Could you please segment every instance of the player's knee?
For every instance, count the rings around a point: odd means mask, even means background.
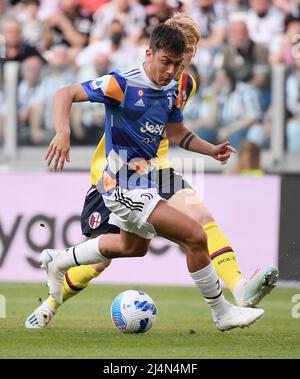
[[[109,259],[105,261],[98,264],[94,264],[93,267],[95,270],[96,271],[100,273],[104,271],[111,263],[111,260]]]
[[[198,222],[194,222],[190,230],[190,233],[187,239],[186,243],[189,248],[189,249],[193,249],[197,250],[202,249],[200,250],[207,249],[207,237],[200,223]]]
[[[197,211],[196,218],[196,219],[202,226],[214,220],[213,216],[207,208],[203,206],[201,206],[201,208]]]

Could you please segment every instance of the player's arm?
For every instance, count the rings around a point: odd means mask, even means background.
[[[49,146],[45,158],[49,167],[54,158],[54,163],[53,170],[56,171],[58,167],[61,172],[66,161],[70,161],[69,157],[70,143],[70,136],[71,132],[69,123],[69,119],[72,105],[73,102],[81,102],[89,100],[88,96],[83,88],[81,84],[76,84],[67,86],[57,91],[53,97],[53,107],[52,105],[54,125],[56,133]]]
[[[214,145],[202,139],[195,134],[184,126],[183,121],[178,123],[168,123],[166,126],[166,135],[169,141],[179,146],[184,149],[194,152],[210,156],[224,164],[227,162],[230,157],[231,153],[236,152],[234,148],[230,146],[228,141],[222,143],[217,145]]]

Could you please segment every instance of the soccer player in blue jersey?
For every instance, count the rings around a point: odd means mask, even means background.
[[[157,234],[180,244],[186,251],[188,269],[195,284],[200,290],[211,309],[214,322],[220,331],[249,325],[262,316],[264,310],[238,307],[227,302],[222,293],[218,278],[209,259],[206,236],[199,222],[170,206],[158,195],[153,179],[154,160],[159,144],[165,132],[170,141],[196,152],[209,155],[225,164],[233,150],[227,142],[214,146],[202,140],[184,127],[181,111],[177,105],[177,82],[172,80],[182,63],[186,45],[185,38],[180,31],[167,25],[157,26],[151,35],[150,46],[146,53],[145,63],[131,70],[121,73],[114,72],[92,81],[67,87],[57,92],[54,98],[54,121],[57,134],[48,148],[48,164],[54,159],[54,167],[62,169],[68,157],[68,148],[61,143],[65,134],[69,132],[68,120],[72,103],[87,100],[104,103],[106,107],[106,154],[108,163],[99,184],[106,206],[111,210],[110,223],[122,229],[120,235],[104,235],[63,251],[45,250],[41,256],[41,263],[48,273],[48,280],[50,292],[57,303],[62,303],[62,293],[61,288],[65,272],[75,265],[95,263],[121,257],[142,256],[146,254],[152,237]]]

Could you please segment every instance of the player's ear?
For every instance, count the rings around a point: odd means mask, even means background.
[[[149,62],[151,62],[153,57],[153,53],[152,49],[148,48],[146,51],[145,58],[146,56],[146,61]]]

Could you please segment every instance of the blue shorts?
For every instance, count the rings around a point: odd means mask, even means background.
[[[108,224],[109,217],[111,212],[105,205],[101,193],[97,190],[96,186],[92,186],[87,193],[81,216],[81,226],[82,232],[85,236],[89,237],[94,234],[97,235],[102,234],[113,233],[117,234],[120,233],[120,229],[114,225]],[[178,174],[177,175],[172,168],[168,169],[157,170],[156,177],[157,191],[161,197],[167,200],[173,196],[177,192],[182,189],[191,189],[192,187]]]

